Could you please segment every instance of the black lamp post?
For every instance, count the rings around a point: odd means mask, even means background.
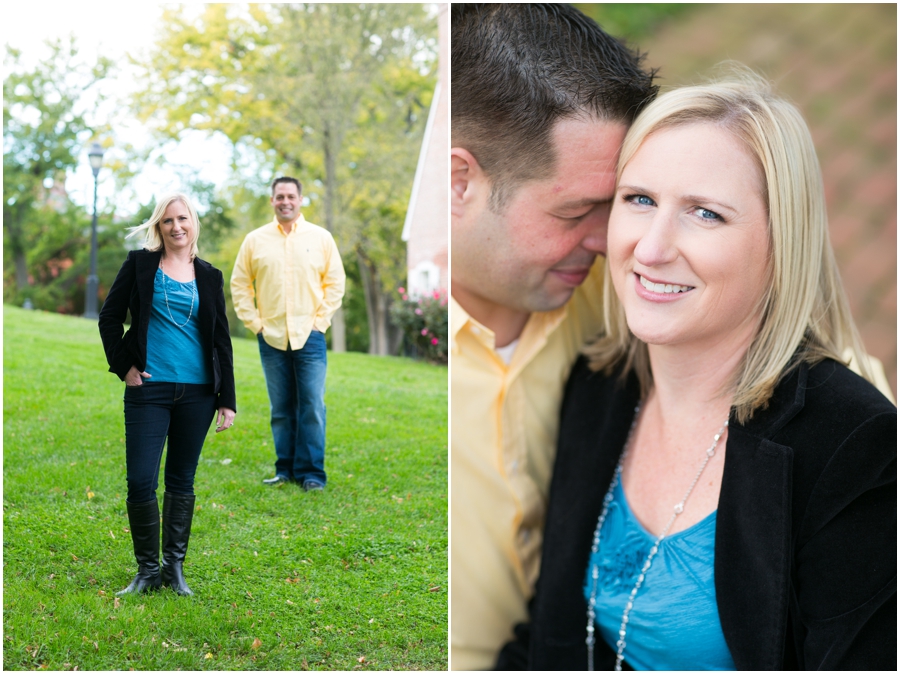
[[[104,151],[100,143],[94,142],[91,147],[88,155],[94,178],[94,193],[91,241],[90,272],[87,279],[84,318],[98,319],[98,310],[97,306],[98,294],[97,259],[97,192],[98,176],[102,163]]]

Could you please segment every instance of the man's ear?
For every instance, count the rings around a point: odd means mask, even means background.
[[[466,208],[471,208],[485,196],[481,193],[490,189],[490,184],[484,172],[475,158],[468,150],[456,147],[451,149],[451,212],[453,216],[460,217],[464,215]]]

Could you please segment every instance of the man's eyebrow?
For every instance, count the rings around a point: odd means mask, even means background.
[[[611,202],[613,198],[612,196],[605,198],[588,198],[576,199],[564,202],[556,207],[562,209],[577,209]]]

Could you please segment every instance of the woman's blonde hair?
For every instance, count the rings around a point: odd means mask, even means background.
[[[198,244],[200,224],[196,210],[188,196],[182,193],[171,193],[159,199],[150,218],[141,225],[129,228],[126,239],[143,233],[143,248],[150,251],[157,251],[163,248],[164,244],[159,228],[166,210],[173,202],[180,201],[186,208],[193,225],[191,245],[191,258],[198,257]]]
[[[733,133],[745,145],[761,170],[768,215],[769,247],[769,283],[760,303],[760,324],[750,346],[729,385],[738,422],[745,423],[757,409],[765,408],[779,380],[793,367],[803,361],[813,364],[827,357],[842,361],[842,354],[850,352],[865,378],[872,381],[867,359],[851,314],[829,239],[824,190],[819,166],[809,129],[795,106],[773,94],[769,84],[751,71],[734,65],[735,74],[722,81],[676,89],[665,93],[643,111],[626,136],[619,159],[617,181],[648,135],[663,129],[698,123],[714,124]],[[585,349],[593,369],[610,370],[624,360],[624,372],[635,370],[645,396],[653,385],[647,346],[629,331],[623,308],[613,289],[607,266],[604,294],[605,331],[598,340]]]

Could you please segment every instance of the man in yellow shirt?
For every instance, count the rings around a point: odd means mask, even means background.
[[[327,358],[324,334],[341,303],[345,285],[345,274],[337,247],[331,234],[326,230],[306,221],[300,212],[302,188],[296,178],[282,177],[273,181],[271,203],[275,212],[275,220],[247,234],[238,254],[231,279],[231,290],[235,311],[246,327],[256,334],[271,407],[271,423],[276,453],[275,476],[262,481],[270,486],[295,481],[306,491],[324,490],[327,479],[324,467],[326,413],[324,399]]]
[[[656,92],[651,75],[640,69],[640,59],[570,5],[452,5],[452,116],[451,185],[452,242],[451,361],[451,665],[452,669],[491,669],[503,644],[513,637],[513,625],[527,620],[527,606],[538,574],[545,509],[555,449],[563,388],[578,351],[601,326],[602,263],[595,259],[605,253],[607,222],[614,188],[616,159],[628,125]]]

